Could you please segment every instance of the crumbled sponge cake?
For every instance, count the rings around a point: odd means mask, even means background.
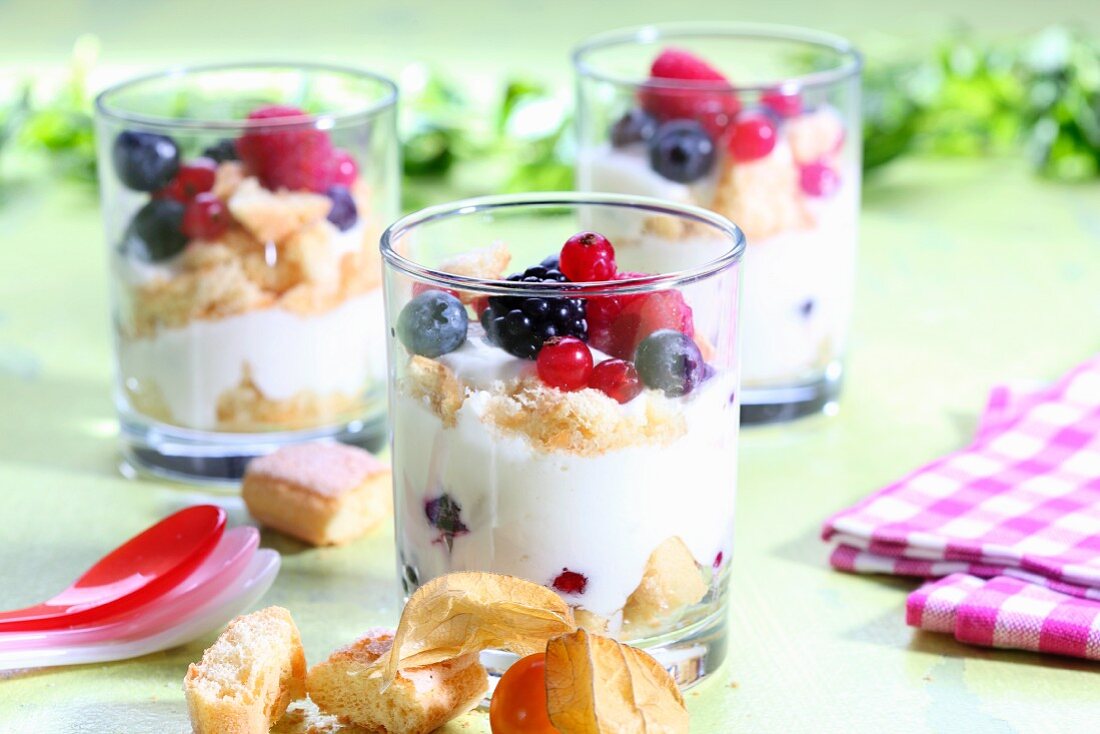
[[[284,712],[290,701],[304,695],[306,663],[298,631],[288,611],[280,607],[269,608],[233,619],[213,645],[205,651],[200,662],[190,665],[184,680],[184,689],[194,732],[198,734],[265,734]]]
[[[458,716],[476,707],[488,690],[488,676],[475,653],[440,663],[401,671],[390,686],[383,691],[380,672],[371,670],[378,659],[390,650],[393,640],[392,630],[376,629],[346,648],[335,651],[328,659],[309,669],[307,685],[310,697],[322,709],[370,731],[382,734],[428,734]]]
[[[306,192],[271,191],[263,187],[255,177],[249,177],[240,182],[227,202],[231,214],[261,243],[279,242],[304,226],[325,218],[331,209],[332,201],[325,195]]]
[[[599,455],[614,450],[640,445],[666,445],[685,433],[686,425],[683,415],[672,402],[656,391],[648,390],[636,400],[644,400],[644,410],[624,411],[618,402],[601,392],[590,388],[566,393],[531,378],[517,382],[509,393],[488,395],[481,413],[483,419],[500,430],[525,435],[536,449],[544,451],[558,451],[587,456]]]
[[[711,208],[735,222],[742,228],[751,244],[788,230],[804,229],[812,225],[812,216],[803,199],[800,189],[798,168],[794,163],[788,146],[779,143],[770,155],[757,160],[746,162],[727,161],[721,175]]]
[[[415,354],[409,362],[401,384],[404,391],[416,400],[423,401],[432,412],[448,427],[453,427],[456,423],[456,414],[465,399],[465,392],[453,372],[440,362]]]
[[[589,456],[637,445],[664,445],[681,436],[687,430],[684,417],[676,405],[657,391],[647,390],[637,400],[644,400],[644,409],[624,411],[619,403],[598,390],[587,389],[571,392],[562,391],[530,378],[494,384],[492,391],[467,390],[450,369],[434,360],[415,355],[408,364],[400,389],[425,405],[448,427],[456,426],[458,412],[465,404],[484,422],[503,432],[524,435],[536,449],[543,451],[560,451]]]
[[[838,144],[844,139],[844,125],[838,114],[830,108],[825,107],[788,121],[784,128],[794,160],[801,165],[829,158],[835,154]]]
[[[640,633],[657,628],[687,607],[700,601],[706,593],[708,588],[690,551],[679,537],[673,536],[664,541],[654,549],[647,561],[641,582],[628,598],[623,610],[623,629],[626,634]]]
[[[335,545],[349,542],[383,523],[391,516],[391,475],[388,466],[363,449],[334,443],[308,443],[283,447],[267,456],[250,461],[242,483],[242,497],[251,515],[265,525],[315,545]]]
[[[437,267],[439,271],[455,275],[483,279],[498,279],[503,276],[511,260],[511,255],[506,245],[501,242],[496,242],[488,247],[466,252],[446,260]]]
[[[228,200],[236,191],[247,176],[244,164],[239,161],[225,161],[218,164],[215,173],[215,180],[211,191],[216,196],[224,201]]]
[[[252,379],[250,367],[244,364],[241,383],[218,396],[216,407],[217,426],[219,430],[235,432],[279,429],[284,430],[309,427],[325,423],[332,423],[361,409],[362,397],[336,392],[319,394],[311,390],[302,390],[286,398],[274,399],[265,395]]]
[[[610,625],[609,619],[586,609],[577,607],[573,609],[574,617],[577,626],[591,633],[595,634],[606,635]]]

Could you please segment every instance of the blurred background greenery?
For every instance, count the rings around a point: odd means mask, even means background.
[[[0,0],[0,28],[6,29],[0,53],[0,180],[29,175],[56,175],[93,182],[95,164],[88,102],[96,89],[128,75],[163,66],[249,58],[304,58],[361,65],[389,73],[399,81],[404,97],[402,121],[406,158],[406,207],[421,206],[445,188],[451,195],[571,187],[569,49],[589,34],[621,26],[673,20],[743,20],[805,25],[847,35],[866,51],[864,159],[869,173],[905,156],[1026,156],[1036,175],[1068,182],[1100,178],[1100,3],[1095,1],[927,2],[911,7],[875,2],[682,2],[664,5],[613,0],[597,3],[499,0],[299,3],[279,9],[267,2],[142,2],[58,0],[49,4]],[[308,36],[307,53],[295,49]]]

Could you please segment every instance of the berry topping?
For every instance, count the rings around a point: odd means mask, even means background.
[[[729,140],[728,149],[734,160],[738,162],[746,162],[756,160],[764,157],[771,153],[777,143],[777,129],[771,118],[763,114],[749,114],[738,119],[733,127],[732,135]]]
[[[631,109],[616,121],[610,129],[610,140],[613,147],[622,147],[633,144],[647,142],[655,133],[658,127],[658,120],[652,115],[640,109]]]
[[[334,183],[337,159],[327,132],[306,126],[285,128],[278,127],[250,129],[237,141],[237,149],[241,159],[251,171],[258,175],[262,183],[269,189],[305,190],[323,193]],[[252,121],[273,120],[285,121],[301,120],[304,125],[308,115],[297,108],[272,105],[256,109],[248,116]]]
[[[554,296],[495,296],[489,298],[489,306],[481,316],[489,341],[517,357],[534,360],[547,339],[557,336],[572,336],[582,340],[587,339],[586,307],[583,299]],[[559,270],[539,265],[508,277],[509,281],[527,283],[564,283],[569,281]]]
[[[716,159],[715,147],[711,138],[699,123],[689,120],[678,120],[663,124],[649,143],[649,161],[653,170],[666,179],[680,183],[691,183],[706,176],[713,169]]]
[[[824,162],[816,162],[802,166],[800,170],[800,185],[803,192],[807,195],[813,197],[829,197],[836,193],[840,185],[840,176],[834,169]]]
[[[794,90],[785,90],[781,88],[764,92],[761,96],[761,104],[781,118],[794,118],[802,113],[802,100],[800,94]]]
[[[572,282],[594,282],[610,280],[616,275],[615,253],[612,244],[605,236],[592,232],[582,232],[569,237],[561,251],[559,261],[559,270]]]
[[[728,79],[711,65],[687,51],[670,48],[662,52],[652,63],[650,75],[653,80],[672,80],[685,82],[681,89],[659,84],[643,87],[639,95],[644,109],[663,121],[678,119],[693,119],[701,123],[711,135],[718,137],[740,110],[740,102]],[[714,86],[729,87],[728,91],[720,89],[691,89],[692,81],[699,86]]]
[[[631,359],[641,341],[654,332],[663,329],[672,329],[690,336],[694,334],[693,312],[679,291],[669,290],[650,293],[595,299],[588,307],[596,313],[590,318],[590,343],[596,348],[620,359]],[[634,277],[638,274],[625,274]]]
[[[155,262],[167,259],[179,253],[186,246],[187,239],[182,230],[182,222],[184,215],[184,205],[171,199],[152,199],[136,213],[129,225],[126,234],[126,250],[142,259]]]
[[[662,390],[667,396],[676,397],[689,394],[702,382],[706,373],[705,362],[698,347],[692,339],[684,333],[670,329],[664,329],[652,333],[639,344],[635,358],[636,367],[643,382],[648,387]]]
[[[552,581],[552,587],[561,593],[573,595],[579,595],[584,593],[589,580],[583,574],[563,568],[561,573]]]
[[[722,551],[719,551],[716,555],[711,566],[716,569],[720,568],[722,564],[724,559],[724,555]]]
[[[550,721],[547,703],[547,687],[545,669],[545,653],[536,653],[522,658],[513,663],[500,679],[495,688],[490,702],[489,713],[490,727],[493,734],[559,734],[559,730]]]
[[[433,358],[449,353],[459,348],[466,340],[468,321],[466,309],[454,295],[440,290],[428,290],[410,300],[400,312],[396,327],[398,338],[410,353]]]
[[[454,538],[468,533],[469,529],[461,519],[461,506],[449,495],[445,493],[438,497],[425,502],[425,515],[430,525],[442,532],[439,539],[443,542],[449,550],[453,547]]]
[[[336,184],[329,187],[326,194],[333,202],[327,218],[329,222],[333,223],[340,231],[346,231],[352,228],[358,220],[357,206],[347,186]]]
[[[799,311],[802,317],[806,319],[810,318],[813,313],[815,306],[815,301],[811,298],[803,302],[799,307]]]
[[[546,384],[564,391],[576,391],[586,387],[593,372],[593,358],[588,346],[577,337],[552,337],[545,342],[537,357],[537,372],[540,379]]]
[[[173,180],[156,194],[160,198],[168,197],[185,204],[199,194],[210,191],[214,186],[217,164],[212,158],[198,157],[180,166],[177,174]]]
[[[199,194],[186,204],[182,221],[181,229],[188,238],[210,240],[215,239],[226,232],[231,222],[231,217],[224,203],[212,193],[206,192]]]
[[[611,359],[600,363],[593,369],[589,383],[589,387],[599,390],[621,404],[626,404],[639,395],[643,388],[639,375],[634,365],[629,362],[619,359]]]
[[[336,150],[333,156],[333,183],[347,187],[351,187],[358,177],[358,166],[355,160],[347,151],[341,150]]]
[[[123,131],[115,138],[112,149],[113,164],[120,179],[125,186],[133,190],[151,192],[157,191],[167,185],[175,176],[179,168],[180,151],[175,141],[164,135],[132,131]]]
[[[220,140],[216,143],[204,149],[202,155],[218,163],[229,161],[238,160],[237,144],[235,140],[229,138]]]

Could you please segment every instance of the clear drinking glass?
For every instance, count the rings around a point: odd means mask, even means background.
[[[599,35],[580,46],[573,54],[577,83],[578,189],[649,196],[698,205],[730,217],[746,235],[742,376],[742,423],[779,421],[833,409],[838,396],[852,302],[861,178],[860,55],[847,41],[827,34],[792,28],[712,23],[648,27]],[[690,240],[690,231],[661,232],[669,241]],[[658,234],[622,231],[608,234],[628,238]],[[673,260],[666,267],[674,267],[678,250],[669,247]]]
[[[110,263],[117,362],[116,394],[124,458],[130,467],[180,479],[222,481],[239,477],[247,460],[289,442],[328,437],[363,443],[384,435],[385,338],[378,237],[397,214],[399,178],[394,83],[366,71],[315,65],[256,65],[246,64],[176,70],[132,80],[104,91],[95,101],[101,193]]]
[[[499,572],[546,584],[574,606],[581,624],[646,646],[687,685],[714,669],[724,657],[727,589],[736,481],[739,388],[737,308],[744,237],[727,219],[702,209],[624,195],[548,193],[474,199],[427,209],[398,220],[382,237],[390,361],[390,404],[399,572],[406,595],[431,578],[459,570]],[[570,281],[560,272],[587,273],[557,259],[568,238],[579,233],[649,229],[688,228],[695,234],[688,244],[660,238],[613,241],[618,276],[597,281]]]

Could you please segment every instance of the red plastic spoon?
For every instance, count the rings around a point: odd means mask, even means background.
[[[0,632],[42,630],[84,624],[103,617],[129,611],[168,591],[184,580],[212,552],[224,530],[227,515],[222,509],[209,505],[199,505],[182,510],[162,520],[126,542],[101,559],[68,588],[52,598],[38,605],[0,613]]]

